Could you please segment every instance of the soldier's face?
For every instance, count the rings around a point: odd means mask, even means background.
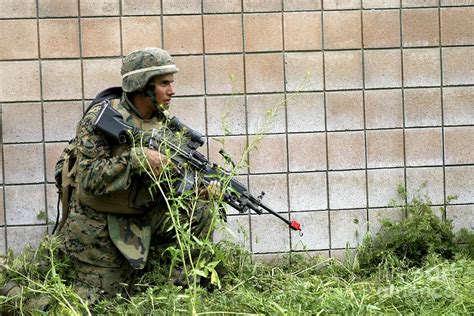
[[[173,74],[166,74],[168,75],[158,76],[154,78],[155,90],[155,96],[158,103],[160,104],[169,106],[170,103],[173,95],[175,94],[175,91],[173,85],[174,81],[174,77]]]

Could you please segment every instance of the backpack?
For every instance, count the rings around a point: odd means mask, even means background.
[[[75,180],[77,168],[77,136],[69,141],[67,146],[64,149],[55,165],[55,184],[58,191],[57,213],[56,222],[52,233],[54,234],[57,230],[61,230],[69,214],[72,195],[72,191],[77,185]],[[107,100],[120,99],[123,93],[122,87],[112,87],[100,92],[90,104],[87,108],[83,115],[83,118],[93,106]],[[61,221],[59,221],[60,217],[60,212],[59,207],[60,203],[62,204],[61,215]]]

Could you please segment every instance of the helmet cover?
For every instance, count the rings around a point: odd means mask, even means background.
[[[132,92],[144,88],[150,79],[156,76],[177,73],[179,70],[174,63],[169,53],[165,50],[158,48],[144,48],[132,52],[123,59],[121,71],[122,77],[122,87],[125,92]]]

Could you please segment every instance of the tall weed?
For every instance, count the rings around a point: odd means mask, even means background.
[[[453,259],[456,253],[461,251],[459,238],[455,235],[451,221],[445,219],[445,207],[441,208],[441,219],[433,212],[429,197],[414,197],[408,202],[399,206],[405,215],[401,221],[395,222],[383,219],[381,229],[374,235],[368,234],[359,248],[357,254],[357,258],[360,268],[367,273],[375,271],[382,266],[388,266],[394,268],[403,268],[422,267],[430,256],[435,255],[445,259]],[[464,247],[468,252],[473,246],[473,234],[466,231],[461,235],[464,241]],[[406,192],[403,187],[399,187],[398,191],[403,201],[407,198]]]

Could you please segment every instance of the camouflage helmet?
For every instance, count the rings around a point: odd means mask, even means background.
[[[155,76],[175,73],[179,71],[168,52],[159,48],[144,48],[132,52],[123,59],[121,71],[122,77],[122,87],[125,92],[133,92],[145,87],[149,80]]]

